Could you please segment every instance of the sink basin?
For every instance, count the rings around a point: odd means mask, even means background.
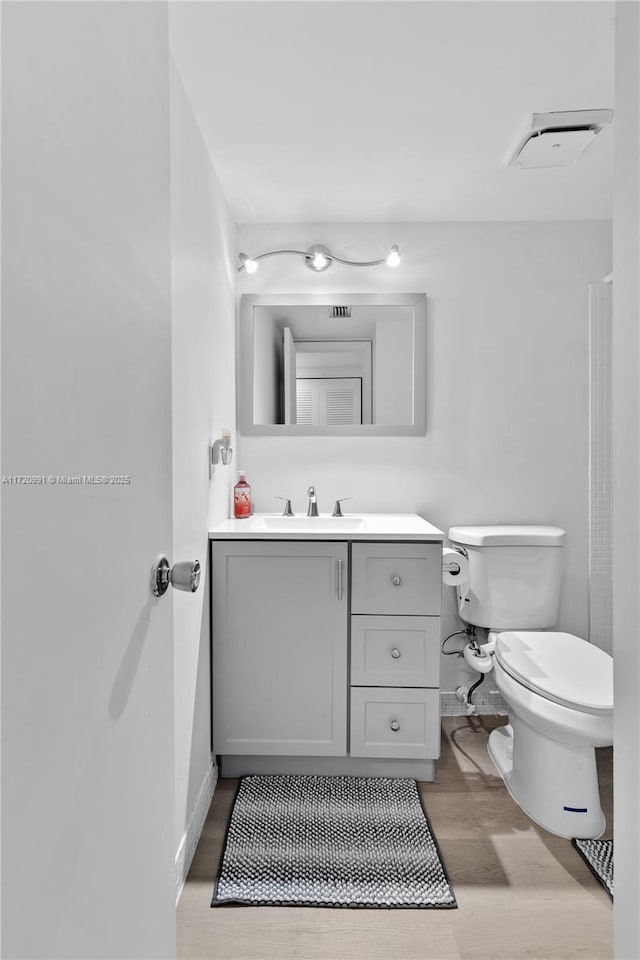
[[[396,540],[443,541],[443,532],[415,514],[365,514],[336,517],[326,514],[315,517],[300,515],[289,517],[279,514],[257,513],[245,519],[229,519],[219,524],[210,531],[210,539],[267,540],[325,540],[392,541]]]
[[[258,531],[330,531],[334,530],[351,531],[362,529],[367,525],[362,518],[346,516],[341,517],[321,516],[316,517],[296,516],[292,517],[278,516],[267,516],[256,518],[252,529]]]

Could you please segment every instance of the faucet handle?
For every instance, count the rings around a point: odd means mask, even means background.
[[[353,497],[344,497],[335,501],[334,509],[332,515],[334,517],[342,517],[343,515],[341,507],[341,503],[345,501],[353,499]]]
[[[284,510],[282,515],[290,517],[294,516],[291,505],[291,500],[287,498],[281,496],[275,495],[274,499],[279,499],[285,502]]]

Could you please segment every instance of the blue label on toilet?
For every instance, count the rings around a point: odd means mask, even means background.
[[[582,813],[586,813],[588,812],[588,808],[577,808],[568,806],[564,805],[566,806],[563,806],[563,810],[569,812]]]

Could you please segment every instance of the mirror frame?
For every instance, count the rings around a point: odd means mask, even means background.
[[[426,432],[426,293],[352,294],[335,292],[326,294],[243,294],[240,299],[236,344],[237,403],[239,432],[244,435],[295,436],[424,436]],[[330,306],[336,303],[348,305],[412,306],[414,315],[413,369],[414,399],[414,424],[396,425],[361,424],[355,425],[253,424],[254,392],[254,308],[260,306]]]

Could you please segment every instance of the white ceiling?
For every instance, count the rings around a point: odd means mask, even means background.
[[[595,0],[497,0],[371,0],[309,0],[241,2],[234,0],[184,0],[170,5],[171,49],[237,223],[276,222],[608,219],[611,215],[613,129],[602,131],[575,166],[530,171],[507,167],[504,161],[535,112],[613,107],[614,4]]]

